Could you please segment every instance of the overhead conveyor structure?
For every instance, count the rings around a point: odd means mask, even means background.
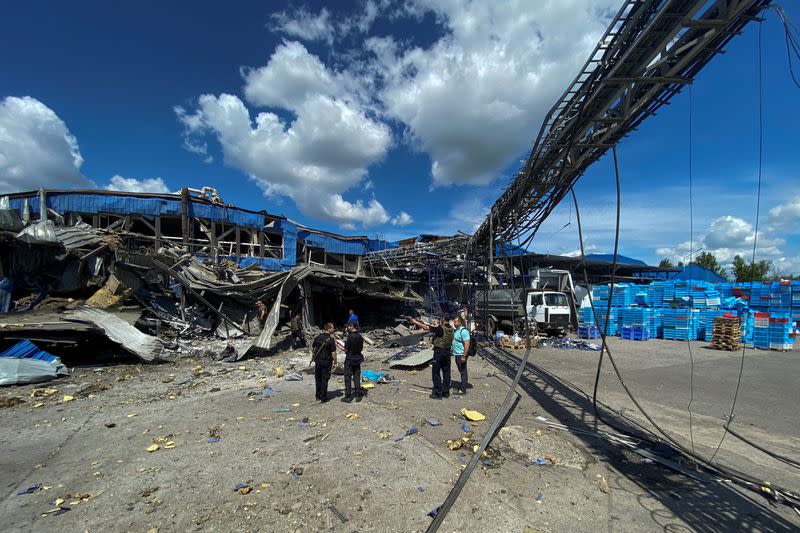
[[[482,248],[490,241],[504,243],[519,241],[523,246],[533,238],[540,226],[589,166],[649,117],[653,115],[686,85],[691,83],[706,64],[749,22],[757,19],[760,12],[770,4],[769,0],[626,0],[578,75],[545,117],[528,159],[511,184],[495,202],[486,218],[473,236],[472,244]]]

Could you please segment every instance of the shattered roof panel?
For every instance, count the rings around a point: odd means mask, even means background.
[[[163,345],[161,340],[140,331],[133,326],[116,316],[101,310],[88,307],[84,307],[65,315],[67,320],[94,324],[105,332],[109,339],[119,344],[124,348],[147,362],[160,360]]]

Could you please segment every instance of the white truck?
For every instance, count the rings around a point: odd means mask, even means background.
[[[533,332],[542,331],[552,335],[565,333],[573,324],[575,316],[575,290],[570,273],[564,270],[538,269],[530,272],[526,279],[530,279],[530,285],[522,288],[502,288],[485,291],[478,291],[476,295],[476,309],[481,320],[487,324],[487,334],[493,336],[499,328],[524,333],[527,316],[527,323]]]

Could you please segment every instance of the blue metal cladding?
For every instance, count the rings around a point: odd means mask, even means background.
[[[389,249],[394,249],[399,248],[399,242],[390,242],[382,240],[376,239],[367,239],[366,242],[367,251],[372,252],[384,250]]]
[[[136,214],[153,217],[158,215],[181,216],[181,198],[172,199],[157,197],[118,195],[106,192],[95,194],[83,192],[79,193],[67,192],[47,192],[47,206],[61,214],[69,212],[94,214],[105,213],[120,215]],[[257,213],[251,213],[232,207],[212,205],[200,202],[190,201],[188,208],[189,216],[237,225],[242,227],[261,228],[265,223],[264,215]],[[31,212],[36,213],[39,209],[39,196],[33,193],[28,199]],[[16,208],[22,213],[23,202],[22,198],[15,198],[10,201],[11,207]]]
[[[29,340],[22,340],[16,344],[0,354],[0,357],[22,359],[20,358],[41,360],[50,362],[59,361],[58,357],[41,350]]]
[[[349,240],[339,239],[332,236],[317,233],[304,229],[297,231],[297,239],[311,246],[323,248],[327,252],[333,253],[355,255],[364,255],[367,251],[367,238]]]
[[[169,197],[127,195],[104,191],[95,193],[83,191],[46,191],[47,206],[59,213],[113,214],[118,215],[138,214],[147,217],[181,215],[181,201],[179,196]],[[400,247],[398,243],[366,238],[338,238],[333,235],[298,228],[296,224],[286,219],[275,219],[271,229],[283,235],[283,259],[246,257],[234,258],[241,266],[256,264],[267,270],[285,270],[296,266],[297,242],[302,241],[308,245],[323,248],[326,252],[361,256],[369,252]],[[246,228],[264,228],[267,219],[263,214],[244,211],[234,207],[218,206],[198,201],[190,201],[188,208],[189,216],[235,225]],[[39,195],[32,192],[27,198],[30,210],[35,215],[39,210]],[[19,210],[21,216],[23,207],[23,196],[10,199],[11,207]]]

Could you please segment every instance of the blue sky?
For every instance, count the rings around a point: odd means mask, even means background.
[[[398,3],[385,0],[326,3],[239,2],[232,8],[209,2],[139,2],[134,4],[35,2],[6,5],[0,25],[0,111],[0,192],[48,187],[92,186],[144,190],[175,190],[182,186],[214,185],[228,203],[282,214],[302,223],[334,231],[398,238],[420,233],[471,232],[525,157],[544,114],[584,62],[620,2],[612,0],[572,0],[544,5],[540,2],[472,3],[460,0]],[[714,251],[724,263],[752,248],[757,150],[757,25],[753,24],[702,72],[693,87],[694,248]],[[688,90],[619,145],[623,200],[621,252],[649,261],[684,257],[689,252],[688,181]],[[771,260],[785,272],[800,272],[800,161],[797,156],[800,90],[790,81],[782,27],[771,11],[762,27],[764,70],[764,169],[758,257]],[[591,167],[578,184],[587,244],[591,251],[608,252],[613,244],[613,175],[609,156]],[[573,254],[578,247],[574,215],[566,202],[546,222],[530,249]],[[786,2],[789,18],[800,21],[800,5]]]

